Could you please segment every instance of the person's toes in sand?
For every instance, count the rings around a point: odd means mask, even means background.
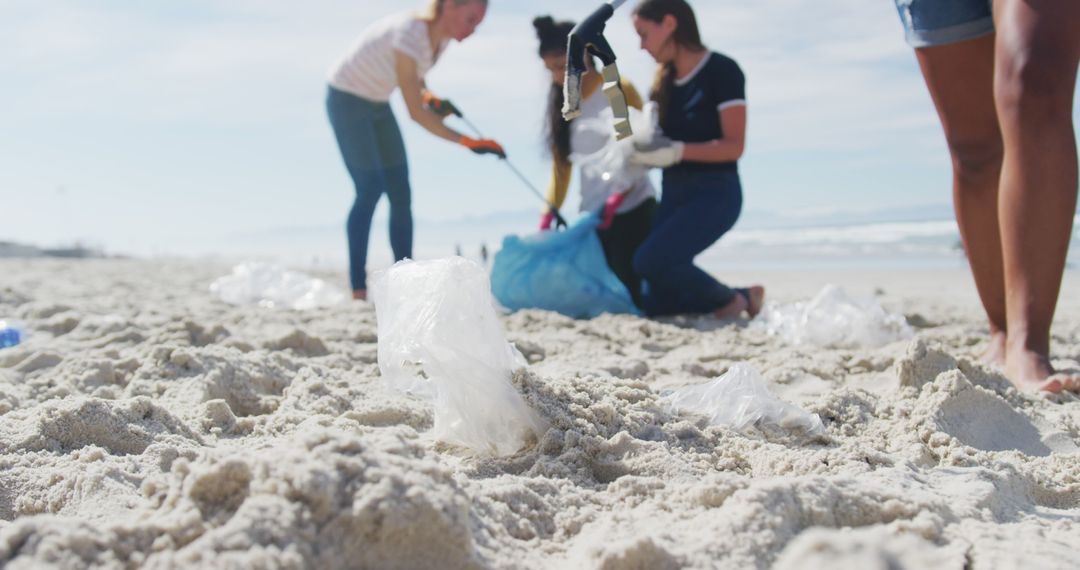
[[[754,285],[747,289],[747,295],[748,305],[747,312],[750,318],[754,318],[759,314],[763,307],[765,298],[765,287],[758,285]]]
[[[1006,355],[1005,375],[1019,390],[1028,392],[1043,391],[1054,393],[1059,393],[1063,391],[1080,392],[1080,371],[1068,371],[1056,372],[1051,365],[1047,355],[1021,347],[1014,347],[1009,349]]]

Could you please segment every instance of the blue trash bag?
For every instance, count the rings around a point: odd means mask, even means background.
[[[588,213],[563,232],[550,231],[526,236],[509,235],[504,238],[502,248],[495,256],[491,275],[492,291],[499,303],[511,310],[531,308],[551,310],[573,318],[591,318],[604,313],[616,313],[641,314],[632,301],[628,290],[609,268],[596,229],[600,221],[596,213]]]

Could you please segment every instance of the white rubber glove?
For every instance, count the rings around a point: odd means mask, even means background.
[[[645,166],[661,168],[665,168],[681,162],[685,145],[681,142],[672,140],[662,135],[658,135],[647,140],[634,142],[635,153],[629,158],[632,163]]]

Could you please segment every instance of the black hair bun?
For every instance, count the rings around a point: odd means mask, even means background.
[[[549,34],[555,30],[556,26],[555,20],[550,16],[541,16],[534,18],[533,25],[539,37],[543,37]]]

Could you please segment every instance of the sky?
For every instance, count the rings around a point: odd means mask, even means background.
[[[239,237],[343,225],[354,195],[325,115],[326,73],[368,24],[387,14],[422,5],[423,1],[355,0],[186,0],[182,2],[132,2],[128,0],[0,0],[0,239],[50,246],[80,242],[122,254],[204,253]],[[810,215],[821,212],[882,210],[949,203],[950,172],[943,135],[892,2],[885,0],[713,0],[694,2],[706,45],[738,60],[748,77],[749,143],[741,166],[747,211]],[[600,2],[492,0],[487,17],[474,36],[450,48],[426,79],[431,90],[454,101],[479,128],[505,146],[511,160],[537,186],[546,186],[550,165],[540,137],[549,78],[538,57],[530,19],[542,13],[580,21]],[[539,209],[539,203],[503,164],[432,136],[410,121],[397,94],[393,101],[410,156],[414,214],[420,224]],[[607,37],[616,50],[623,75],[645,91],[656,67],[639,46],[625,5],[608,25]]]

